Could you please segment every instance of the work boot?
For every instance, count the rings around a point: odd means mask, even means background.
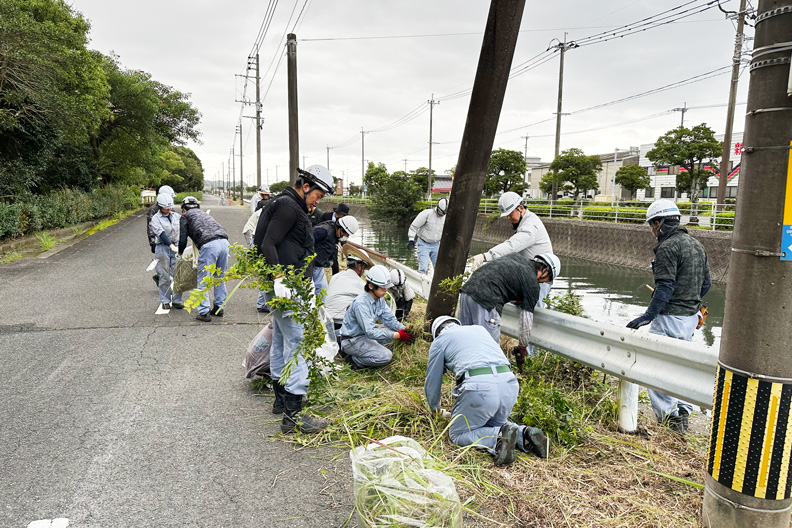
[[[172,306],[168,303],[162,303],[162,309],[167,310],[169,310],[171,307]]]
[[[523,434],[523,447],[526,452],[531,452],[535,454],[539,457],[545,459],[547,458],[549,449],[549,441],[541,429],[534,427],[525,427]]]
[[[174,302],[173,301],[172,306],[174,309],[182,309],[184,308],[184,304],[183,303]]]
[[[303,433],[316,433],[320,432],[326,427],[327,423],[323,420],[312,417],[302,412],[302,402],[303,396],[289,393],[282,389],[284,393],[285,410],[282,418],[281,429],[281,433],[290,433],[296,430]]]
[[[160,275],[156,274],[152,277],[156,285],[159,286],[159,276]]]
[[[257,312],[262,313],[270,313],[271,311],[270,306],[265,304],[265,305],[261,307],[257,307]]]
[[[210,310],[210,314],[215,316],[222,317],[224,316],[224,309],[217,305],[216,305]]]
[[[505,423],[500,429],[496,443],[495,450],[495,466],[501,466],[508,465],[514,462],[515,458],[515,448],[517,440],[517,436],[519,433],[519,429],[517,425],[510,423]]]
[[[666,418],[665,423],[666,427],[679,434],[683,436],[685,435],[688,429],[688,416],[686,412],[683,417],[682,412],[684,411],[680,411],[678,416],[670,415]]]
[[[285,405],[284,398],[285,388],[280,384],[279,380],[273,380],[273,385],[274,399],[272,411],[273,414],[282,414],[285,410]]]
[[[196,320],[203,322],[211,322],[211,318],[209,314],[200,314],[200,313],[196,316]]]

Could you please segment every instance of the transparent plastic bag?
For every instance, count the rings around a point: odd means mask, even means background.
[[[423,448],[415,441],[407,437],[395,436],[381,441],[381,445],[373,443],[353,449],[350,454],[353,469],[355,502],[358,513],[359,526],[368,528],[401,526],[420,527],[440,527],[457,528],[462,526],[462,507],[452,479],[440,471],[426,467],[427,463],[431,466],[431,459]]]
[[[173,278],[173,289],[174,293],[180,293],[190,291],[197,287],[197,261],[195,260],[192,244],[185,249],[181,257],[177,255]]]
[[[242,364],[246,371],[245,378],[251,380],[257,375],[270,375],[270,351],[272,340],[273,328],[272,323],[268,323],[256,336],[249,344],[245,357]]]
[[[319,317],[323,324],[325,329],[325,341],[317,351],[317,355],[327,360],[330,366],[323,368],[322,373],[325,378],[329,377],[332,372],[335,368],[333,361],[339,351],[339,347],[336,339],[333,320],[327,314],[323,306],[318,309]]]

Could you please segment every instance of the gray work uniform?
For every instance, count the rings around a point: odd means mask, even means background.
[[[180,233],[180,215],[172,211],[168,216],[164,216],[159,212],[152,217],[150,224],[155,243],[156,272],[159,277],[158,286],[160,300],[162,304],[168,304],[172,302],[182,303],[182,293],[174,294],[171,287],[176,261],[176,254],[161,237],[163,233],[173,245],[178,245]]]
[[[348,269],[333,276],[326,291],[326,297],[324,303],[324,307],[328,315],[332,318],[335,323],[341,324],[348,308],[357,296],[364,292],[364,287],[365,283],[354,270]]]
[[[432,208],[420,212],[411,224],[408,231],[408,240],[413,240],[417,234],[418,238],[417,245],[417,251],[419,263],[419,267],[418,271],[423,274],[427,273],[429,260],[431,260],[433,267],[436,267],[436,263],[439,247],[439,243],[441,238],[446,215],[439,216],[436,212],[436,208]]]
[[[382,298],[374,299],[370,292],[364,291],[355,298],[347,310],[339,334],[341,338],[341,348],[344,353],[350,356],[355,364],[360,367],[379,367],[389,364],[392,358],[392,351],[383,346],[392,342],[394,333],[405,328],[396,318]],[[386,328],[376,326],[378,319]]]
[[[481,326],[452,326],[443,331],[430,346],[424,391],[430,408],[436,410],[440,408],[441,388],[444,372],[448,369],[458,382],[452,393],[454,400],[449,436],[452,442],[460,446],[474,445],[495,454],[496,442],[501,426],[507,423],[513,407],[517,400],[519,389],[517,377],[511,372],[508,359]],[[517,448],[526,451],[523,441],[524,425],[518,425],[520,432],[517,438]],[[493,369],[490,373],[470,375],[469,371],[483,367]]]

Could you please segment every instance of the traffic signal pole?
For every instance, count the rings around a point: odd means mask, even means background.
[[[458,296],[441,291],[439,283],[443,280],[463,273],[469,250],[503,101],[525,4],[525,0],[492,0],[488,17],[452,189],[449,199],[449,206],[441,240],[426,316],[427,322],[436,316],[453,313]]]
[[[790,73],[790,56],[792,52],[792,11],[787,3],[779,0],[759,0],[758,5],[745,128],[744,148],[730,263],[725,313],[716,380],[702,515],[705,527],[714,528],[788,528],[790,524],[790,491],[792,487],[792,352],[790,324],[792,308],[792,135],[792,79]]]

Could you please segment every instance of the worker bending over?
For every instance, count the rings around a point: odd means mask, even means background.
[[[329,317],[333,320],[336,331],[341,328],[347,309],[357,296],[364,292],[365,281],[361,279],[368,266],[368,261],[351,253],[347,256],[347,269],[333,276],[329,283],[325,300],[324,307]]]
[[[158,279],[159,296],[163,309],[171,309],[171,302],[174,308],[181,309],[183,306],[181,293],[174,294],[171,287],[178,248],[176,244],[179,242],[180,224],[180,214],[173,212],[174,203],[172,197],[168,192],[157,195],[156,203],[159,208],[159,212],[152,216],[150,224],[154,238],[155,246],[156,272]]]
[[[313,228],[314,246],[316,255],[312,263],[314,267],[313,278],[316,294],[318,298],[322,289],[326,290],[328,285],[324,269],[332,266],[334,261],[337,257],[339,243],[343,244],[358,231],[359,224],[355,217],[347,215],[335,221],[329,220],[320,223]]]
[[[548,457],[549,441],[541,429],[513,423],[508,420],[519,393],[518,379],[512,372],[508,360],[498,345],[494,343],[486,330],[479,326],[460,326],[459,320],[448,316],[440,316],[432,323],[431,332],[434,340],[430,348],[425,385],[425,395],[430,408],[435,411],[440,411],[441,387],[445,370],[450,371],[456,381],[456,386],[452,393],[455,400],[451,411],[449,434],[451,441],[459,446],[473,445],[485,449],[493,455],[495,464],[499,466],[510,464],[515,460],[515,448],[525,452],[532,452],[543,459]]]
[[[356,297],[347,310],[340,332],[342,353],[355,368],[386,366],[392,359],[392,352],[384,346],[395,340],[400,340],[409,344],[415,341],[413,337],[395,317],[383,298],[392,285],[389,271],[384,265],[374,265],[366,275],[365,291]],[[381,322],[386,328],[376,326],[377,321]]]

